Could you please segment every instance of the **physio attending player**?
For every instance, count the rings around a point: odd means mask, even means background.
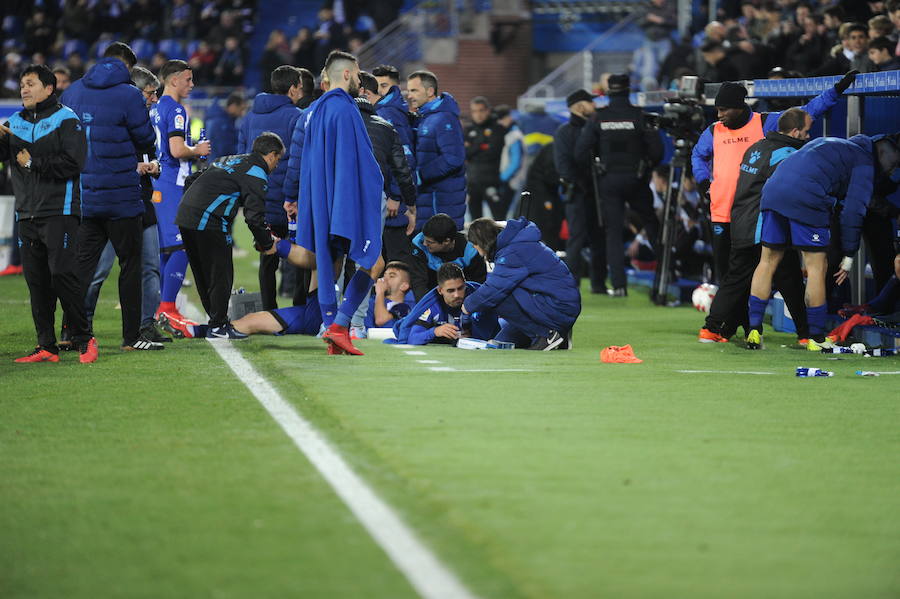
[[[814,140],[784,160],[763,188],[760,210],[762,254],[753,276],[749,304],[750,333],[747,338],[747,349],[760,349],[762,345],[762,320],[771,291],[772,279],[786,248],[793,247],[801,250],[807,271],[807,309],[811,339],[807,346],[812,352],[831,345],[825,339],[826,296],[825,287],[827,264],[826,252],[830,239],[830,222],[837,203],[841,204],[839,223],[844,258],[835,276],[836,283],[841,285],[847,278],[860,242],[860,233],[869,202],[876,187],[887,196],[900,180],[900,155],[896,143],[896,136],[876,138],[857,134],[848,140],[828,137]]]
[[[566,265],[541,240],[541,232],[534,223],[522,217],[507,222],[505,228],[488,218],[476,219],[468,229],[468,239],[486,260],[495,264],[482,287],[465,299],[463,310],[470,314],[492,310],[506,322],[497,337],[498,341],[513,342],[518,347],[544,351],[569,348],[571,330],[581,310],[581,297],[575,281]]]
[[[153,200],[156,210],[160,244],[161,300],[157,315],[165,313],[170,322],[187,322],[175,307],[175,300],[183,282],[188,262],[179,230],[174,223],[183,192],[184,182],[191,172],[191,160],[210,154],[210,142],[203,141],[193,146],[189,145],[189,120],[183,103],[194,87],[192,72],[187,63],[181,60],[169,60],[161,69],[159,78],[164,86],[164,93],[151,111],[151,120],[156,132],[157,155],[162,169],[160,177],[154,181],[154,193]]]
[[[318,295],[326,332],[322,336],[329,345],[329,353],[363,354],[351,343],[348,327],[353,313],[366,297],[383,266],[381,251],[383,179],[361,116],[353,98],[359,91],[359,66],[355,57],[345,52],[335,51],[329,54],[325,67],[332,88],[311,106],[306,132],[301,167],[297,243],[310,253],[306,260],[318,270]],[[338,306],[334,284],[336,271],[345,254],[360,267],[347,283],[343,302]]]

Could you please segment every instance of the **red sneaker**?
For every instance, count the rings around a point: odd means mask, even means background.
[[[10,264],[7,267],[0,271],[0,276],[19,275],[23,274],[23,269],[22,265],[15,265]]]
[[[157,321],[160,327],[177,338],[194,338],[194,327],[198,324],[187,319],[176,310],[172,311],[161,311],[157,313]]]
[[[705,328],[701,328],[698,337],[698,341],[701,343],[727,343],[728,339],[720,334],[716,333]]]
[[[36,347],[33,352],[26,356],[13,360],[17,363],[27,363],[50,362],[59,362],[59,356],[40,347]]]
[[[348,353],[344,351],[344,350],[329,342],[327,345],[327,355],[342,355]]]
[[[354,346],[350,338],[348,328],[332,323],[325,332],[322,337],[326,342],[333,345],[347,353],[353,355],[365,355],[359,349]]]
[[[79,359],[82,364],[92,363],[96,361],[98,357],[98,347],[96,339],[93,336],[88,342],[79,344],[79,352],[80,354]]]

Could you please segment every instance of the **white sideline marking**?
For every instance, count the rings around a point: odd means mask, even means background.
[[[225,362],[320,473],[418,593],[424,599],[477,599],[456,576],[446,568],[389,506],[359,477],[316,429],[282,398],[275,388],[226,340],[216,340],[222,342],[210,344]]]
[[[515,372],[532,372],[531,370],[523,369],[458,369],[453,367],[441,366],[439,367],[429,367],[429,370],[435,372],[458,372],[462,373],[467,372],[488,372],[492,373]]]
[[[423,364],[440,364],[440,361],[436,360],[417,360],[418,363]]]
[[[403,352],[408,355],[421,356],[427,355],[426,352],[422,351],[405,351],[407,352]]]
[[[675,372],[682,373],[687,373],[691,374],[696,373],[728,374],[736,374],[759,375],[772,375],[777,374],[772,372],[754,371],[729,371],[707,370],[675,370]]]

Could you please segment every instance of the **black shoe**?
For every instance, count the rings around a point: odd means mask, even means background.
[[[121,349],[125,351],[149,351],[162,350],[166,347],[162,343],[153,341],[145,337],[142,333],[135,341],[129,344],[122,345]]]
[[[616,288],[608,290],[607,294],[612,297],[627,297],[627,288],[621,287],[620,288]]]
[[[157,324],[153,323],[144,328],[140,331],[140,335],[150,341],[160,343],[165,343],[172,342],[172,338],[162,333],[159,329]]]
[[[604,285],[604,287],[593,287],[592,285],[590,292],[592,294],[605,295],[609,293],[608,287],[607,289]]]
[[[229,324],[217,327],[209,327],[206,334],[206,339],[223,339],[238,340],[247,339],[249,335],[239,332],[229,323]]]
[[[70,336],[68,326],[62,325],[60,333],[59,340],[57,344],[58,351],[70,351],[76,348],[74,343]]]
[[[566,342],[566,338],[561,335],[558,331],[551,331],[547,337],[540,338],[533,342],[531,346],[528,347],[529,350],[542,351],[549,351],[558,349],[562,349],[562,345]]]

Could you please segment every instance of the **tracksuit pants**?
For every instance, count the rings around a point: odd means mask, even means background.
[[[57,297],[69,323],[72,340],[78,343],[87,341],[91,336],[84,308],[84,296],[78,269],[76,241],[79,228],[79,217],[61,215],[21,220],[17,223],[23,272],[29,291],[33,317],[39,346],[56,354],[55,315]]]
[[[220,231],[206,230],[201,231],[181,228],[182,240],[194,278],[196,289],[204,309],[209,317],[208,323],[211,328],[228,325],[228,307],[233,284],[232,237],[228,234]]]

